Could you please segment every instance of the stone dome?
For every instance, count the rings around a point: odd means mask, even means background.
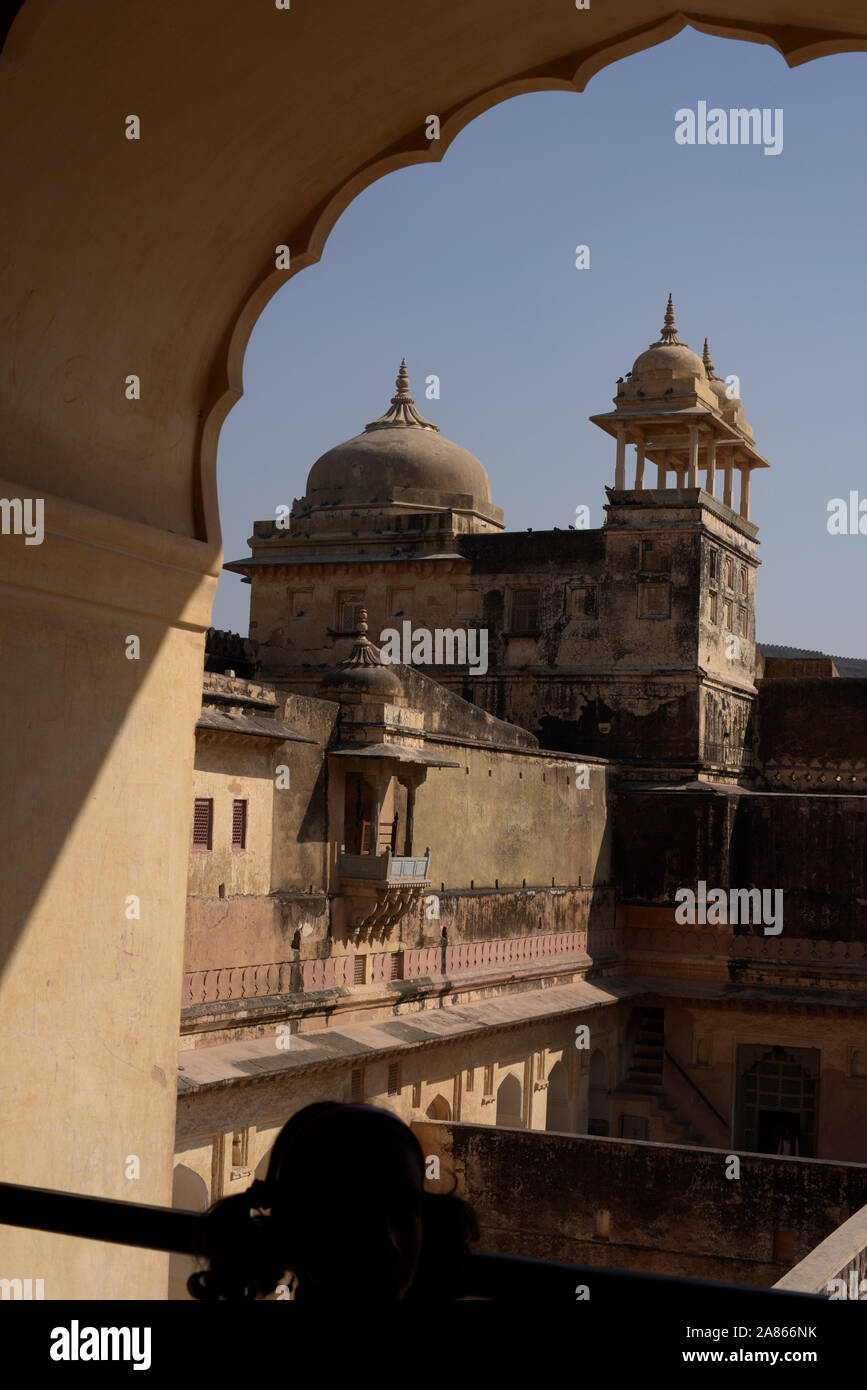
[[[409,381],[404,358],[396,382],[397,392],[388,411],[360,434],[330,449],[315,462],[308,476],[306,492],[298,507],[301,513],[322,508],[408,502],[446,508],[451,507],[492,510],[489,476],[480,461],[465,448],[441,436],[438,427],[420,416],[409,393]]]
[[[678,339],[674,321],[674,313],[671,294],[669,295],[664,324],[659,341],[651,345],[635,359],[631,372],[632,384],[639,385],[646,376],[666,377],[671,380],[690,380],[696,377],[704,379],[705,369],[701,358]]]
[[[403,694],[403,687],[398,677],[386,666],[340,665],[327,672],[318,686],[317,693],[320,698],[338,700],[352,696],[380,699],[390,703]]]
[[[704,377],[704,369],[701,358],[685,344],[659,342],[652,345],[638,356],[632,367],[632,378],[639,378],[648,373],[665,373],[674,378]]]
[[[371,700],[392,703],[403,698],[403,686],[395,672],[382,663],[379,650],[366,636],[368,627],[366,610],[362,610],[351,653],[345,660],[327,672],[319,683],[317,693],[322,699],[360,701],[366,697]]]
[[[742,399],[737,395],[729,395],[726,382],[715,374],[715,368],[710,358],[707,339],[704,341],[703,364],[707,377],[707,383],[716,398],[717,408],[727,421],[733,424],[751,441],[753,440],[753,431],[744,414]]]

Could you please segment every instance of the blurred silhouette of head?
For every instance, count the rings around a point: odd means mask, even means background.
[[[206,1216],[203,1249],[209,1268],[189,1276],[188,1289],[196,1299],[251,1299],[271,1293],[290,1270],[296,1279],[296,1299],[449,1299],[462,1297],[468,1242],[479,1238],[473,1208],[452,1193],[432,1193],[424,1191],[425,1165],[421,1146],[409,1126],[392,1113],[369,1105],[323,1102],[304,1107],[287,1122],[273,1146],[266,1176],[244,1192],[217,1201]]]
[[[323,1103],[307,1107],[290,1120],[274,1145],[266,1181],[271,1197],[272,1234],[298,1281],[298,1297],[342,1296],[401,1299],[412,1281],[421,1253],[424,1160],[420,1145],[409,1127],[391,1113],[369,1105]]]

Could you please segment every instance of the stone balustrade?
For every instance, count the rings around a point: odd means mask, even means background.
[[[535,937],[515,937],[391,951],[364,952],[365,984],[380,984],[396,979],[411,979],[445,975],[451,976],[497,966],[505,967],[587,952],[587,931],[542,934]],[[279,962],[196,971],[184,974],[183,1007],[204,1003],[264,997],[293,992],[293,970],[297,981],[299,968],[303,992],[356,987],[355,970],[356,954],[348,953],[314,960]],[[396,955],[398,970],[394,974]]]

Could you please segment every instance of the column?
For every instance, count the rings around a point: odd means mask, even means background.
[[[678,489],[683,489],[685,485],[686,469],[682,466],[675,466],[676,485]]]
[[[697,425],[691,425],[689,435],[689,458],[687,486],[691,488],[698,488],[698,459],[699,429]]]
[[[415,781],[407,783],[407,812],[404,853],[407,857],[413,854],[414,812],[416,789]]]
[[[740,503],[739,512],[740,516],[746,520],[749,519],[750,474],[751,470],[749,464],[745,464],[740,467],[741,482],[740,493]]]
[[[733,450],[724,466],[724,504],[730,508],[732,507],[733,491]]]
[[[645,437],[643,433],[639,433],[636,440],[636,457],[635,490],[643,490],[645,486],[644,478],[645,464]]]
[[[656,466],[657,468],[657,488],[660,490],[665,490],[667,486],[667,464],[664,462],[658,462]]]
[[[3,902],[9,921],[0,986],[0,1020],[17,1047],[7,1045],[0,1070],[0,1171],[4,1181],[165,1206],[172,1204],[172,1149],[178,1103],[171,1082],[181,1003],[184,910],[193,789],[193,729],[200,710],[204,647],[218,570],[218,547],[184,537],[181,504],[165,515],[177,534],[128,519],[105,482],[105,511],[52,495],[26,478],[45,461],[35,448],[32,458],[18,458],[19,480],[0,479],[0,497],[44,499],[45,539],[31,548],[16,534],[0,541],[0,651],[16,654],[5,662],[0,705],[4,726],[16,733],[4,741],[2,802]],[[0,1277],[45,1277],[45,1299],[165,1300],[169,1257],[164,1253],[22,1228],[1,1227]],[[140,1180],[125,1176],[125,1154],[143,1159]],[[123,651],[131,633],[140,638],[141,659],[127,660]],[[69,469],[69,490],[84,486],[84,465]],[[169,496],[153,472],[148,487]],[[104,380],[95,355],[94,382]],[[61,416],[45,414],[56,432]]]
[[[380,822],[384,797],[384,791],[378,779],[375,783],[371,783],[373,789],[372,802],[373,832],[373,839],[370,853],[375,856],[379,856],[379,844]],[[365,848],[362,844],[362,854]]]
[[[707,445],[706,472],[706,480],[705,489],[710,495],[714,495],[715,488],[716,466],[716,441],[712,436]]]
[[[615,481],[615,490],[625,490],[625,462],[626,440],[626,432],[624,427],[619,427],[617,433]]]

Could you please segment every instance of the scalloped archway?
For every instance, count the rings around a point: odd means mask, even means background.
[[[0,1166],[8,1181],[130,1196],[120,1153],[170,1152],[177,1102],[174,1089],[195,719],[200,707],[203,644],[221,561],[215,463],[219,427],[242,388],[242,360],[252,324],[288,273],[273,270],[275,246],[291,246],[293,273],[316,261],[337,218],[358,193],[389,171],[440,158],[466,123],[510,96],[541,90],[581,90],[601,68],[692,26],[708,34],[773,45],[791,66],[828,54],[867,50],[867,15],[857,0],[839,0],[832,22],[818,22],[812,0],[792,0],[783,26],[778,0],[713,0],[712,12],[695,15],[643,0],[579,9],[557,0],[444,0],[414,9],[411,23],[380,0],[325,0],[280,11],[266,0],[155,0],[150,5],[101,0],[25,0],[9,28],[0,64],[0,145],[7,210],[0,233],[0,292],[4,308],[0,427],[6,450],[0,496],[45,499],[44,545],[0,545],[0,646],[6,659],[0,709],[9,729],[0,833],[16,850],[5,867],[0,1015],[15,1041],[2,1076]],[[85,1241],[7,1229],[1,1239],[11,1267],[52,1271],[51,1298],[161,1299],[169,1261],[157,1252],[99,1251]],[[170,1164],[145,1164],[134,1196],[142,1202],[170,1202]],[[423,136],[427,113],[441,116],[441,139],[435,151]],[[123,917],[129,894],[141,899],[142,920]],[[141,139],[124,135],[129,113],[140,116]],[[140,399],[124,394],[129,375],[141,378]],[[140,657],[124,658],[129,634],[139,637]]]

